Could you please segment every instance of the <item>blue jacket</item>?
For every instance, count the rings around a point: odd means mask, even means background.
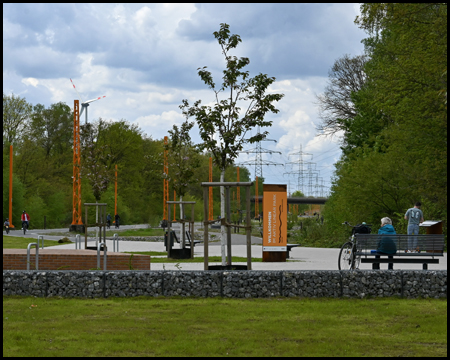
[[[378,234],[385,235],[380,238],[378,245],[377,251],[378,253],[387,254],[391,255],[396,253],[397,249],[394,240],[390,237],[386,235],[392,235],[396,234],[395,230],[393,226],[389,224],[385,225],[379,229]]]

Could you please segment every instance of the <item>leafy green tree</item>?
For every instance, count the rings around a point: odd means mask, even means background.
[[[378,224],[381,217],[386,216],[392,217],[397,231],[404,231],[403,214],[414,202],[420,200],[428,211],[424,217],[444,220],[444,232],[446,232],[447,206],[447,115],[446,103],[447,83],[446,73],[447,59],[447,4],[413,3],[379,4],[371,3],[361,5],[361,15],[355,22],[370,35],[364,41],[367,59],[364,68],[366,78],[364,87],[351,95],[357,115],[345,124],[344,155],[336,167],[336,177],[333,183],[332,194],[325,208],[325,217],[336,231],[343,221],[359,222],[364,221]]]
[[[48,161],[50,154],[54,155],[64,153],[70,153],[71,147],[73,144],[73,115],[69,106],[64,103],[61,102],[53,104],[47,109],[41,104],[34,105],[30,126],[30,132],[31,136],[45,151],[45,155]]]
[[[169,131],[170,136],[168,145],[165,147],[168,151],[169,161],[169,169],[171,169],[168,180],[172,182],[172,185],[180,199],[181,202],[187,191],[189,185],[194,182],[198,183],[200,181],[195,177],[196,173],[196,170],[200,165],[198,150],[193,144],[189,132],[195,123],[186,121],[181,124],[180,128],[173,124],[173,129]],[[182,213],[183,207],[180,203],[180,218],[184,219],[184,214]]]
[[[13,94],[7,95],[3,92],[3,145],[4,147],[14,143],[16,139],[20,139],[24,132],[24,130],[32,112],[32,105],[27,102],[25,98],[22,98]]]
[[[225,169],[236,159],[244,144],[263,140],[269,132],[262,132],[250,137],[246,137],[248,131],[258,126],[263,127],[270,127],[272,122],[264,118],[268,112],[276,113],[280,110],[275,108],[274,103],[282,99],[283,94],[267,93],[269,86],[275,81],[275,77],[270,77],[265,74],[259,74],[252,78],[244,69],[251,61],[245,57],[238,58],[229,54],[231,49],[235,49],[241,41],[240,35],[230,35],[229,24],[221,23],[220,30],[213,33],[221,48],[226,62],[226,68],[223,72],[222,84],[217,88],[211,73],[206,66],[198,69],[198,73],[203,82],[215,93],[215,103],[213,107],[201,105],[201,100],[196,101],[191,107],[186,99],[180,107],[187,118],[194,117],[199,127],[202,140],[201,149],[206,149],[212,154],[215,164],[221,171],[220,181],[225,181]],[[225,264],[225,227],[222,226],[222,263]],[[221,188],[221,216],[225,218],[225,191]],[[227,91],[226,99],[219,100],[220,94]],[[246,106],[245,110],[241,115],[241,106]]]

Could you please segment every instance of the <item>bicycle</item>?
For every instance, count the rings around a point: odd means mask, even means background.
[[[22,225],[23,230],[23,234],[25,235],[27,230],[28,224],[27,226],[27,222],[24,221]]]
[[[339,270],[352,270],[359,269],[360,262],[361,256],[357,254],[357,246],[355,238],[355,234],[360,233],[370,233],[372,225],[363,223],[356,225],[352,225],[346,221],[342,224],[352,227],[352,234],[348,241],[343,244],[339,252],[338,265]]]
[[[110,229],[111,221],[109,220],[107,220],[106,224],[108,231]]]

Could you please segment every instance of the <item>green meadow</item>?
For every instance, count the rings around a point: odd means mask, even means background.
[[[75,299],[20,297],[3,297],[3,356],[121,356],[304,356],[359,356],[438,356],[447,357],[447,301],[431,299],[320,299],[286,298],[259,299],[187,298],[144,298]]]

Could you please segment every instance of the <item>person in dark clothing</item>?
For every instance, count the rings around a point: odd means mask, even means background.
[[[115,214],[115,227],[118,228],[119,228],[120,222],[120,216],[117,214]]]
[[[381,227],[378,232],[378,234],[382,235],[378,243],[377,254],[384,255],[388,255],[388,258],[392,259],[394,254],[397,252],[396,244],[392,238],[387,235],[395,235],[396,233],[394,228],[392,225],[392,221],[389,217],[385,217],[381,219]],[[388,263],[388,269],[393,271],[393,263]],[[375,258],[380,258],[380,256],[376,254]],[[379,263],[378,266],[379,269]]]

